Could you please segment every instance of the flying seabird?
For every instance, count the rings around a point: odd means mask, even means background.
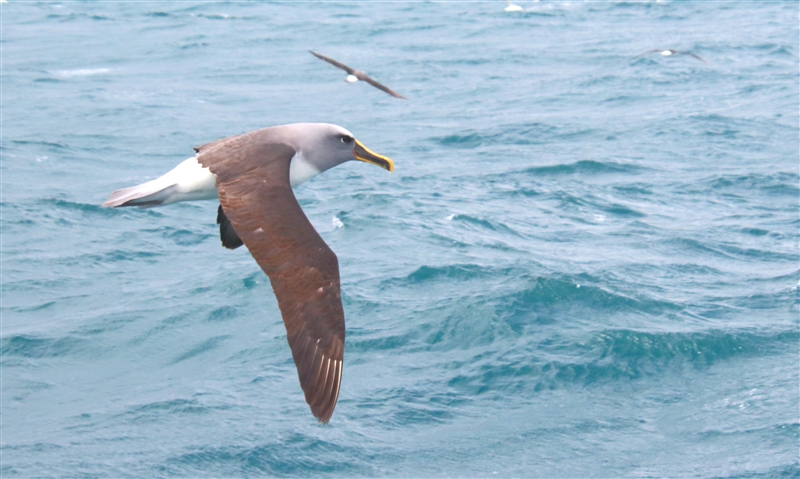
[[[377,82],[368,76],[362,71],[353,69],[337,61],[313,51],[309,51],[315,56],[343,70],[349,74],[344,80],[350,83],[360,80],[364,81],[396,98],[407,99],[406,97]]]
[[[341,301],[338,259],[310,223],[294,196],[292,188],[331,168],[351,160],[358,160],[379,166],[391,172],[395,168],[392,160],[369,150],[347,130],[337,125],[317,123],[302,123],[271,127],[222,139],[195,148],[196,154],[159,178],[136,186],[114,191],[103,206],[149,208],[184,201],[219,199],[217,221],[223,246],[234,249],[244,244],[270,280],[279,305],[302,389],[313,414],[322,424],[329,421],[337,401],[341,383],[345,328],[344,314]]]
[[[644,55],[657,52],[663,56],[671,56],[681,54],[688,55],[693,57],[707,64],[707,61],[695,54],[688,52],[680,51],[672,49],[652,49],[654,50],[649,50],[637,56],[637,58]]]

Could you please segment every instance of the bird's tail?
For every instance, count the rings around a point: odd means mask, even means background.
[[[114,191],[106,201],[101,205],[107,207],[120,207],[137,206],[140,208],[150,208],[162,205],[172,196],[177,188],[177,184],[173,182],[164,182],[163,177],[142,184]]]
[[[199,164],[195,156],[186,160],[169,172],[154,180],[135,186],[114,191],[108,199],[102,205],[109,207],[118,207],[137,206],[141,208],[149,208],[184,201],[192,201],[218,198],[215,184],[216,178],[210,171]]]

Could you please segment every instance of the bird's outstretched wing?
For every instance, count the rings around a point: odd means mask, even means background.
[[[335,407],[341,384],[345,330],[344,314],[341,301],[338,259],[312,226],[296,200],[289,182],[290,161],[296,152],[291,146],[272,142],[268,131],[260,130],[196,148],[198,162],[217,176],[217,188],[223,213],[259,265],[269,277],[280,308],[305,399],[320,422],[328,423]]]
[[[709,63],[699,56],[690,52],[680,51],[672,49],[651,49],[633,57],[634,58],[638,58],[651,53],[661,53],[667,51],[673,54],[682,54],[691,56],[705,63]]]
[[[637,59],[646,55],[650,54],[651,53],[660,52],[663,50],[657,49],[652,49],[644,52],[633,57],[632,56],[632,60],[635,59]]]
[[[310,53],[323,60],[343,70],[349,74],[355,74],[356,70],[349,67],[328,57],[315,52],[310,50]]]
[[[396,92],[374,80],[362,72],[357,72],[356,77],[385,92],[394,97],[402,99],[407,99],[406,97]]]
[[[360,80],[364,81],[373,86],[385,92],[394,97],[402,99],[407,99],[406,97],[394,91],[382,84],[374,80],[362,71],[353,69],[345,65],[330,58],[313,51],[309,52],[319,58],[343,70],[349,74],[354,76]]]
[[[704,63],[708,63],[708,62],[699,56],[690,52],[679,52],[693,57],[703,62]]]

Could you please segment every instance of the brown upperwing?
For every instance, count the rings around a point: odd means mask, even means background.
[[[302,389],[314,415],[321,422],[328,423],[337,401],[341,382],[345,328],[343,308],[341,303],[338,259],[312,226],[300,207],[291,189],[289,178],[290,161],[295,152],[291,146],[270,141],[269,133],[263,130],[202,146],[197,149],[199,162],[217,176],[217,187],[222,209],[236,232],[259,265],[269,277],[281,311]]]
[[[313,51],[310,51],[313,55],[343,70],[349,74],[353,74],[357,71],[333,59]]]

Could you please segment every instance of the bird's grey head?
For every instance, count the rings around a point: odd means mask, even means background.
[[[345,162],[352,160],[358,160],[377,165],[391,172],[394,168],[394,162],[389,158],[371,151],[355,138],[348,130],[337,125],[324,123],[306,123],[300,124],[286,125],[290,130],[290,135],[297,154],[292,161],[291,170],[291,183],[295,186],[318,174]]]

